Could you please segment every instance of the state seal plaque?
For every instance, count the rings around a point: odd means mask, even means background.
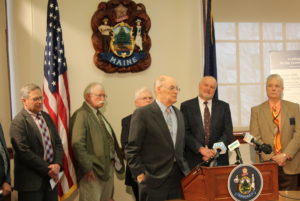
[[[92,18],[91,23],[93,32],[92,39],[93,46],[95,50],[94,58],[94,62],[97,67],[107,73],[113,73],[117,72],[121,73],[128,72],[138,72],[147,69],[151,63],[151,57],[149,51],[151,47],[151,40],[148,34],[151,26],[151,22],[149,16],[147,15],[145,6],[140,3],[136,3],[131,0],[110,0],[107,2],[100,2],[97,9]]]
[[[260,172],[255,166],[251,165],[249,165],[241,164],[233,169],[230,174],[228,178],[228,190],[232,198],[237,201],[251,201],[256,199],[260,194],[262,190],[263,186],[263,180],[262,176]]]

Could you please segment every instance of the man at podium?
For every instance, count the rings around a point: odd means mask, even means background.
[[[213,99],[217,86],[217,82],[215,78],[211,76],[204,76],[199,83],[199,95],[195,98],[186,101],[181,104],[181,110],[184,116],[185,120],[186,141],[185,156],[189,164],[190,168],[192,168],[204,161],[206,161],[215,156],[215,152],[212,148],[214,143],[219,142],[223,142],[227,146],[233,140],[233,129],[230,109],[229,104],[221,100]],[[217,161],[218,166],[225,165],[229,165],[228,152],[224,154],[220,155]]]
[[[251,112],[250,131],[259,143],[269,144],[273,146],[273,152],[270,154],[266,154],[262,153],[263,160],[273,160],[278,164],[279,186],[279,190],[296,190],[298,185],[298,175],[300,172],[300,153],[299,149],[300,145],[300,112],[299,105],[282,99],[284,87],[283,79],[277,74],[272,74],[267,78],[266,89],[268,100],[259,105],[252,108]]]

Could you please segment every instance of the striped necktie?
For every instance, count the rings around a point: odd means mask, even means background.
[[[37,117],[38,123],[41,131],[42,137],[43,143],[44,141],[44,146],[45,158],[48,163],[52,163],[54,159],[53,149],[50,137],[50,134],[48,130],[47,125],[43,118],[40,116],[42,116],[39,112],[36,117]]]

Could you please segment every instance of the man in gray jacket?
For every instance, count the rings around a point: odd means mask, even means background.
[[[72,144],[75,159],[78,165],[77,172],[77,177],[79,180],[80,201],[107,201],[112,200],[113,195],[114,179],[113,169],[115,168],[117,172],[124,172],[124,167],[123,156],[116,139],[115,134],[110,124],[100,111],[100,110],[104,105],[106,98],[105,90],[100,83],[91,83],[85,88],[84,95],[85,101],[81,107],[74,113],[71,120]]]
[[[63,151],[62,144],[55,125],[48,113],[42,111],[43,105],[43,98],[41,88],[34,84],[28,84],[21,88],[23,108],[16,116],[13,120],[10,127],[10,132],[11,140],[14,151],[14,186],[18,193],[18,201],[58,201],[58,194],[57,185],[53,190],[51,187],[49,181],[51,178],[58,182],[58,172],[62,169]]]

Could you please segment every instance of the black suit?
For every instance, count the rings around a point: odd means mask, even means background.
[[[1,143],[4,150],[5,151],[6,159],[2,157],[1,153],[0,156],[0,190],[2,186],[6,181],[6,183],[11,184],[10,171],[10,163],[8,151],[7,149],[5,140],[1,124],[0,125],[0,143]],[[7,172],[5,172],[4,164],[4,160],[6,160],[7,166]],[[0,200],[2,200],[2,196],[0,194]]]
[[[185,155],[191,169],[202,162],[202,157],[198,150],[201,147],[205,147],[204,133],[203,122],[200,110],[199,102],[198,97],[191,99],[186,101],[181,104],[181,110],[184,116],[185,121],[186,141]],[[233,141],[233,130],[230,110],[229,106],[226,102],[219,100],[213,100],[212,102],[210,132],[208,147],[212,148],[213,144],[217,142],[223,142],[226,146]],[[226,154],[222,155],[218,158],[217,162],[219,166],[229,164],[228,153],[227,151]]]
[[[189,169],[187,163],[183,157],[184,145],[184,122],[182,114],[177,108],[173,106],[177,119],[177,123],[178,125],[175,149],[174,147],[170,132],[167,125],[162,112],[155,100],[153,103],[141,108],[139,108],[133,113],[130,126],[130,132],[128,144],[125,149],[126,153],[126,157],[132,173],[135,178],[142,173],[146,174],[142,182],[139,187],[144,189],[140,189],[140,200],[145,200],[142,196],[144,191],[151,189],[155,191],[166,187],[166,181],[168,181],[174,168],[180,169],[178,171],[182,175],[181,178],[188,173]],[[178,179],[173,185],[179,185],[178,191],[180,192],[180,179]],[[176,163],[173,162],[175,158]]]
[[[129,115],[122,119],[122,126],[121,139],[122,149],[125,150],[125,148],[128,143],[129,132],[130,128],[130,124],[132,115]],[[139,200],[138,193],[138,185],[134,178],[133,177],[131,173],[131,171],[128,165],[126,166],[125,183],[126,185],[131,186],[135,196],[136,200],[137,201]]]
[[[49,163],[43,159],[44,155],[44,149],[41,134],[32,116],[24,109],[22,109],[13,120],[11,124],[10,131],[11,140],[14,151],[14,188],[20,192],[33,192],[42,191],[42,188],[48,189],[50,177],[48,175],[49,168],[48,170]],[[54,159],[53,164],[58,164],[62,167],[63,154],[63,150],[60,138],[58,134],[55,126],[53,122],[48,114],[42,111],[42,115],[48,127],[51,139],[54,155]],[[54,197],[57,192],[57,187],[53,190],[56,191],[53,196]],[[37,198],[33,196],[32,200],[37,200]],[[57,193],[55,200],[57,200]]]

